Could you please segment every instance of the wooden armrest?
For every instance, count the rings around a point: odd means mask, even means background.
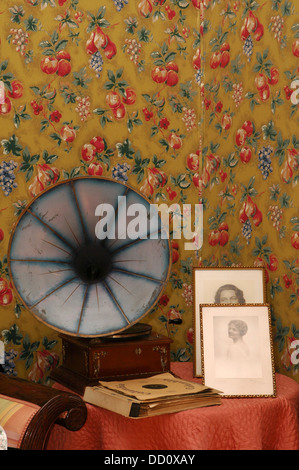
[[[85,404],[81,397],[72,393],[51,388],[47,386],[30,382],[20,378],[10,377],[4,374],[0,373],[0,393],[6,397],[36,404],[40,407],[29,424],[26,430],[20,447],[23,449],[34,450],[45,449],[50,432],[54,424],[58,424],[72,431],[78,431],[84,424],[87,417],[87,409]]]

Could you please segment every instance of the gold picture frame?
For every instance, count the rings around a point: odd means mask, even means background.
[[[276,389],[273,344],[271,326],[271,320],[270,305],[266,303],[254,304],[200,304],[201,338],[201,352],[203,383],[220,391],[222,396],[230,398],[267,397],[276,397]]]
[[[202,377],[201,363],[200,316],[200,304],[206,304],[223,303],[219,299],[215,300],[215,295],[219,288],[226,285],[233,285],[243,292],[243,299],[238,299],[239,303],[266,303],[266,282],[265,269],[261,267],[238,266],[240,267],[193,267],[193,330],[194,334],[193,375],[196,377]],[[226,298],[226,303],[231,303],[230,299]]]

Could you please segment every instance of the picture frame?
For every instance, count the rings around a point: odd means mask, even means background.
[[[270,304],[265,303],[259,304],[201,304],[200,309],[203,383],[220,391],[222,397],[276,397],[276,391],[273,344],[271,328]]]
[[[193,375],[200,378],[202,374],[201,367],[201,350],[200,327],[200,304],[207,304],[222,303],[222,299],[219,298],[215,300],[215,296],[217,292],[222,286],[229,285],[233,285],[243,292],[243,299],[238,299],[238,303],[266,303],[266,280],[264,267],[255,267],[242,266],[238,267],[193,267],[193,328],[194,336]],[[226,303],[231,303],[232,299],[226,298]]]

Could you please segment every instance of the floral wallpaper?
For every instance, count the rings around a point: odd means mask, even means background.
[[[185,251],[181,240],[172,240],[173,264],[169,281],[157,305],[144,320],[156,331],[172,338],[171,352],[173,361],[192,361],[193,345],[192,266],[265,266],[267,278],[267,299],[271,305],[276,370],[299,380],[295,341],[299,339],[299,230],[298,197],[299,161],[298,122],[299,27],[295,1],[273,0],[264,3],[251,0],[225,2],[218,0],[110,0],[106,2],[87,0],[34,0],[20,1],[2,0],[0,9],[0,150],[0,338],[5,344],[5,362],[1,369],[6,373],[46,383],[51,369],[60,364],[61,346],[57,332],[40,323],[25,309],[13,288],[9,275],[7,258],[11,231],[23,209],[40,192],[59,181],[83,175],[104,176],[128,183],[154,203],[204,204],[204,242],[199,251]]]
[[[299,369],[297,349],[299,336],[299,264],[298,251],[299,193],[298,189],[299,171],[298,109],[299,39],[298,2],[274,0],[263,2],[247,0],[232,2],[209,2],[206,9],[200,10],[202,38],[204,81],[201,86],[203,123],[202,130],[202,152],[203,168],[201,181],[202,199],[205,207],[204,216],[205,240],[202,252],[202,264],[206,266],[264,266],[266,274],[267,300],[271,305],[272,323],[276,370],[299,380]],[[220,19],[215,25],[214,18]]]

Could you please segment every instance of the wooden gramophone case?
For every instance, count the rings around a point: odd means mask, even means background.
[[[61,383],[71,389],[82,394],[86,385],[96,385],[100,379],[109,380],[135,378],[143,376],[148,376],[169,371],[170,369],[170,346],[171,340],[167,337],[158,334],[150,333],[135,338],[111,339],[98,339],[93,340],[89,339],[72,337],[62,334],[60,336],[62,340],[62,365],[55,369],[51,374],[51,378]]]

